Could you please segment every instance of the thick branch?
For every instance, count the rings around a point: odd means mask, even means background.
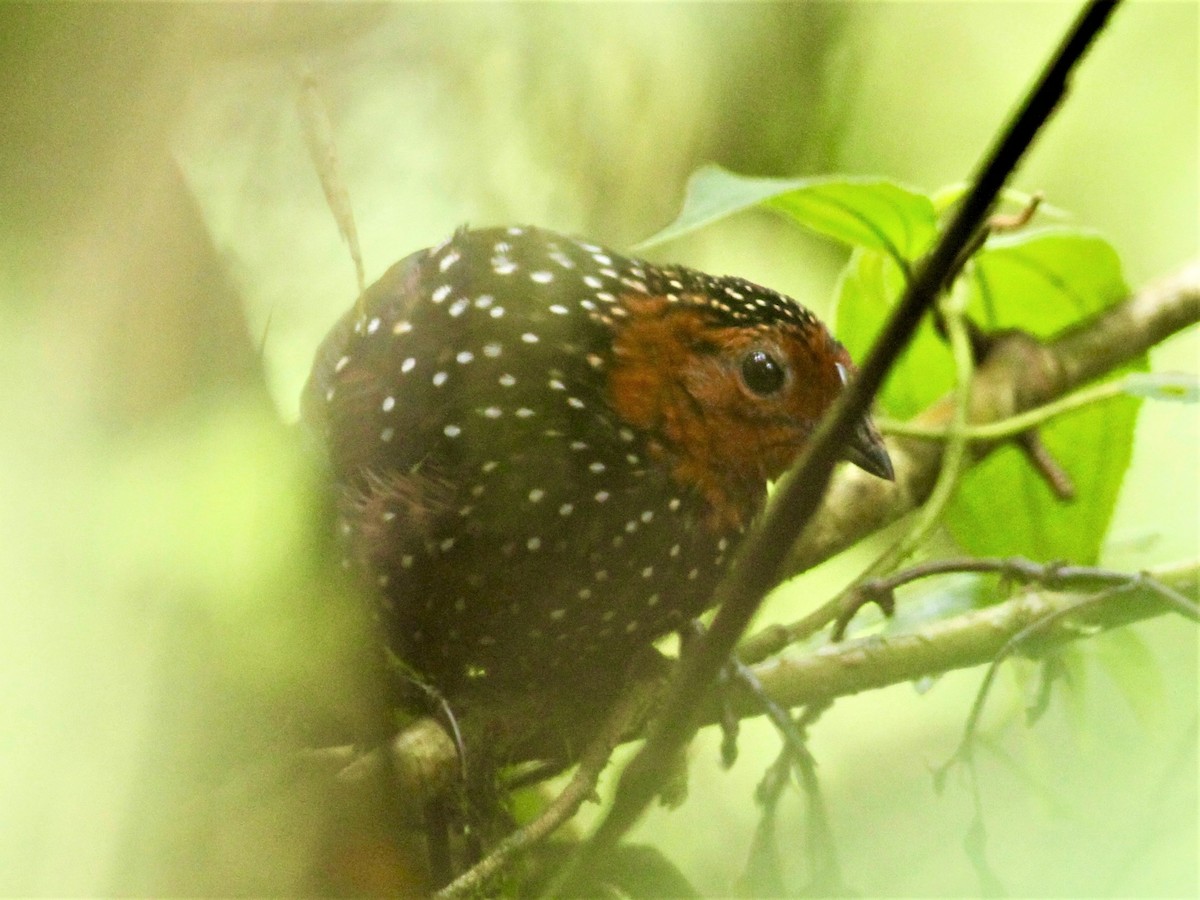
[[[806,654],[783,654],[753,667],[767,694],[784,706],[799,706],[989,663],[1012,637],[1037,621],[1065,610],[1080,600],[1080,594],[1031,590],[998,605],[922,626],[918,632],[882,637],[868,637],[825,646]],[[1027,654],[1042,653],[1077,639],[1173,611],[1171,604],[1150,588],[1139,588],[1102,603],[1089,606],[1047,628],[1024,649]],[[1195,602],[1200,594],[1200,564],[1196,563],[1156,574],[1159,581]],[[762,714],[751,702],[736,698],[735,709],[744,716]],[[710,721],[717,713],[715,709],[709,712]]]

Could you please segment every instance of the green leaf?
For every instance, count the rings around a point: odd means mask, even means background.
[[[965,475],[959,491],[947,510],[946,525],[965,550],[981,555],[1025,555],[1038,560],[1069,559],[1086,565],[1097,560],[1131,455],[1138,402],[1129,397],[1086,408],[1054,420],[1039,431],[1045,446],[1074,482],[1077,498],[1068,504],[1058,500],[1015,447],[1003,448]],[[1127,292],[1116,254],[1105,240],[1084,231],[1055,228],[995,239],[975,258],[969,314],[988,330],[1018,327],[1037,336],[1048,336],[1122,298]],[[1144,358],[1134,365],[1144,369]]]
[[[813,183],[806,187],[775,196],[766,203],[802,226],[851,246],[883,251],[898,263],[912,261],[925,252],[936,234],[936,218],[933,205],[928,197],[888,181],[833,179]]]
[[[675,239],[721,219],[753,207],[773,197],[807,186],[813,182],[809,179],[783,179],[750,177],[731,172],[717,165],[705,165],[696,170],[691,176],[686,187],[683,207],[675,220],[662,230],[636,245],[634,249],[639,251]]]
[[[805,228],[854,247],[865,247],[885,251],[898,261],[912,260],[926,249],[935,235],[936,219],[932,202],[925,195],[881,179],[850,179],[839,177],[780,179],[742,176],[711,164],[698,169],[689,179],[681,212],[674,222],[637,246],[638,250],[672,240],[727,216],[760,205],[774,209]]]
[[[860,250],[855,252],[839,278],[835,300],[835,332],[855,360],[863,359],[904,286],[904,278],[898,266],[884,253],[873,250]],[[889,416],[907,420],[953,387],[954,369],[950,354],[927,319],[920,325],[914,338],[890,374],[879,395],[878,404]]]

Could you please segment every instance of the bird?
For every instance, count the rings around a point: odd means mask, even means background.
[[[423,681],[450,698],[480,686],[520,691],[581,691],[620,684],[637,655],[702,613],[767,499],[767,485],[789,467],[856,370],[846,350],[810,310],[783,294],[743,279],[633,258],[591,242],[531,226],[459,229],[442,243],[404,257],[364,291],[323,340],[302,396],[302,421],[321,452],[334,496],[345,561],[370,588],[386,648]],[[843,456],[876,477],[892,479],[892,463],[878,431],[868,415],[859,421]]]

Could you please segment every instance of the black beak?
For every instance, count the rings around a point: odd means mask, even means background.
[[[854,428],[850,439],[844,451],[844,458],[869,473],[885,480],[894,481],[894,468],[879,432],[869,417],[864,417]]]

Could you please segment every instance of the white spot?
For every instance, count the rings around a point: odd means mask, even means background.
[[[606,467],[604,463],[599,461],[591,462],[588,467],[590,471],[596,474],[600,474],[606,470]]]
[[[624,529],[628,533],[633,533],[638,529],[638,524],[636,520],[630,520],[625,523]]]
[[[483,473],[487,474],[495,470],[498,466],[498,462],[494,460],[490,460],[483,463],[480,468]]]
[[[688,580],[694,580],[698,577],[699,571],[695,567],[688,572],[687,576]]]
[[[380,318],[374,317],[367,323],[367,334],[373,334],[378,330],[381,324]]]
[[[574,440],[569,445],[570,449],[574,451],[582,451],[588,449],[588,443],[578,440]]]
[[[442,552],[447,552],[453,548],[455,540],[452,536],[444,539],[440,542],[439,547]]]
[[[443,284],[436,288],[431,295],[431,301],[436,304],[440,304],[448,297],[452,290],[451,286],[448,284]]]
[[[502,346],[498,343],[493,342],[484,345],[483,350],[484,355],[490,358],[496,358],[500,356],[502,352]]]
[[[608,292],[598,292],[595,296],[595,298],[607,303],[614,303],[616,299],[614,295]],[[614,277],[615,273],[613,273]]]
[[[545,495],[545,490],[538,488],[534,488],[528,493],[528,498],[531,503],[536,503],[542,500]]]
[[[474,360],[474,355],[472,352],[463,350],[456,355],[456,361],[460,364],[467,364]]]
[[[416,365],[416,360],[412,357],[408,357],[403,362],[401,366],[401,373],[409,373]]]
[[[532,552],[541,548],[541,542],[540,538],[535,536],[528,539],[526,543],[527,549]]]
[[[585,587],[580,589],[577,593],[577,597],[581,600],[587,600],[592,597],[592,593],[591,589]]]
[[[635,437],[634,433],[629,429],[623,426],[618,433],[621,440],[628,443],[633,441]]]
[[[334,372],[337,373],[341,371],[348,364],[350,360],[350,356],[342,356],[337,362],[335,366]]]
[[[569,406],[578,409],[583,409],[585,406],[584,402],[578,398],[574,397],[569,397],[567,402]]]
[[[506,373],[499,376],[498,382],[501,386],[510,387],[516,384],[516,378],[510,374]]]
[[[601,253],[593,253],[592,257],[598,265],[605,266],[610,266],[612,263],[612,259],[608,255]]]
[[[565,617],[566,613],[566,609],[558,609],[551,611],[550,618],[555,621],[561,621]]]
[[[549,379],[548,385],[551,389],[561,391],[566,389],[565,384],[560,380],[556,378]]]
[[[609,576],[607,570],[602,569],[595,571],[593,576],[595,581],[602,582],[607,581]]]
[[[470,305],[470,301],[465,298],[457,298],[454,302],[448,309],[448,314],[453,317],[457,317],[467,310]]]
[[[627,623],[624,630],[628,633],[634,633],[638,628],[638,622],[634,620]]]
[[[536,271],[530,274],[530,279],[536,283],[545,284],[552,282],[554,279],[554,273],[547,271]]]
[[[626,461],[632,466],[636,466],[640,464],[640,458],[635,454],[626,454]]]
[[[597,308],[595,303],[588,299],[583,299],[579,301],[579,305],[587,311],[592,312],[596,310]]]
[[[326,402],[331,402],[335,395],[335,388],[331,386],[331,387],[327,389],[325,396]]]
[[[383,429],[380,433],[380,440],[383,442],[389,442],[393,439],[395,432],[394,428],[389,426]]]
[[[463,506],[459,509],[458,513],[460,517],[466,517],[470,515],[474,510],[474,506],[468,504]]]
[[[681,546],[678,544],[676,544],[671,547],[669,551],[669,555],[673,558],[678,557],[681,551]]]
[[[618,279],[618,272],[613,269],[609,267],[603,267],[599,269],[601,274],[611,279]]]
[[[621,278],[619,282],[632,289],[644,293],[647,291],[646,285],[640,280],[628,278]]]
[[[566,517],[572,514],[574,509],[574,505],[570,503],[563,503],[558,510],[560,516]]]
[[[654,570],[652,566],[646,566],[641,572],[641,577],[644,579],[649,579],[653,576]]]
[[[520,236],[525,234],[525,228],[521,227],[511,226],[506,229],[506,231],[509,235],[516,236]]]
[[[521,340],[526,343],[532,344],[539,342],[539,337],[535,333],[529,332],[521,334]]]
[[[393,334],[399,335],[407,333],[412,330],[412,326],[410,322],[406,320],[400,320],[392,327]]]
[[[597,290],[602,287],[603,283],[600,279],[592,275],[585,275],[582,279],[585,285],[595,290]]]
[[[493,306],[489,311],[489,315],[494,318],[501,318],[504,314],[504,308],[501,306]]]
[[[599,503],[603,503],[607,501],[610,496],[609,492],[601,490],[597,492],[594,496],[595,501]]]
[[[661,599],[659,593],[654,593],[648,597],[646,602],[648,606],[652,607],[658,604]]]
[[[392,522],[396,517],[396,512],[389,510],[383,513],[381,519],[386,522]]]
[[[534,416],[534,411],[527,407],[520,407],[515,411],[515,415],[519,418],[528,418]]]
[[[389,412],[395,407],[395,397],[388,395],[382,402],[381,407],[384,412]]]
[[[414,558],[412,555],[407,554],[402,556],[401,561],[401,569],[409,569],[413,566]]]
[[[642,522],[647,524],[651,522],[654,516],[653,510],[646,510],[641,513],[640,518]]]
[[[728,549],[728,540],[723,537],[718,540],[717,547],[718,551],[723,552]]]
[[[517,265],[507,258],[493,258],[492,263],[493,271],[499,275],[507,275],[517,271]]]
[[[484,294],[475,299],[474,304],[476,308],[483,309],[490,307],[494,301],[494,297],[488,294]]]
[[[679,498],[671,498],[668,504],[669,511],[675,512],[679,510],[681,503]]]
[[[457,250],[451,250],[443,256],[439,263],[439,270],[444,273],[462,257]]]
[[[566,315],[569,311],[566,307],[560,304],[553,304],[548,307],[549,311],[558,315]]]
[[[448,424],[443,429],[443,433],[450,438],[457,438],[461,433],[461,429],[458,425],[452,424]]]
[[[502,411],[498,406],[490,406],[483,410],[483,415],[488,418],[495,419],[501,417]]]
[[[448,376],[445,371],[438,371],[432,377],[432,384],[436,387],[442,386],[447,380]]]
[[[615,610],[607,610],[601,615],[601,620],[605,622],[611,621],[615,616]]]

